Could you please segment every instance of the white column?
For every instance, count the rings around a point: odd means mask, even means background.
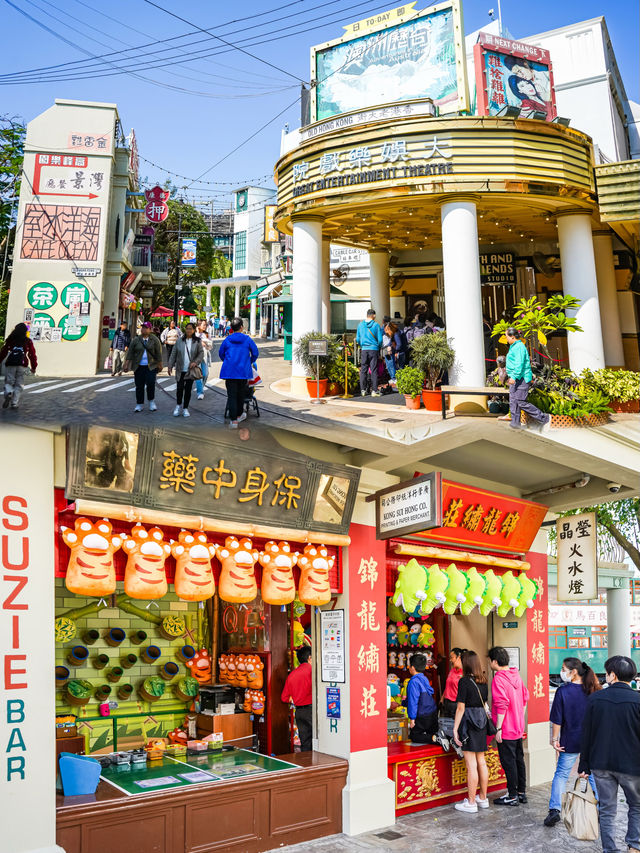
[[[220,285],[220,302],[219,311],[220,317],[224,316],[226,312],[225,313],[226,290],[226,285]]]
[[[625,363],[624,352],[621,331],[611,231],[603,231],[593,233],[593,239],[600,315],[605,361],[606,367],[623,367]]]
[[[321,331],[324,333],[331,333],[331,327],[330,277],[330,239],[327,237],[322,239],[322,282],[321,305]]]
[[[234,316],[238,317],[240,313],[240,286],[235,286],[234,301]]]
[[[583,332],[568,332],[567,337],[570,369],[579,374],[585,368],[596,370],[605,367],[604,349],[601,325],[593,241],[590,216],[587,212],[569,214],[558,217],[558,235],[562,274],[563,293],[580,299],[580,308],[568,313],[575,317]]]
[[[209,282],[206,286],[206,299],[205,310],[210,313],[211,310],[211,295],[213,284]]]
[[[463,199],[444,203],[441,210],[442,246],[447,337],[451,338],[456,355],[454,366],[449,372],[449,382],[453,385],[480,387],[485,385],[485,367],[480,272],[478,249],[477,213],[475,201]]]
[[[309,331],[321,331],[322,279],[322,220],[317,217],[293,221],[293,245],[292,332],[294,349],[298,339]],[[292,366],[292,377],[305,377],[304,368],[293,357]],[[292,390],[295,383],[297,390],[305,389],[304,382],[292,383]]]
[[[390,315],[389,269],[389,253],[385,250],[375,250],[369,252],[370,274],[370,290],[371,306],[376,312],[376,321],[381,324],[385,315]]]
[[[631,628],[630,619],[631,615],[630,602],[630,594],[628,581],[623,580],[624,586],[617,588],[607,588],[606,592],[607,600],[607,618],[608,652],[609,657],[616,655],[630,656],[630,636]]]
[[[257,302],[257,298],[255,298],[250,300],[250,312],[249,329],[251,337],[256,335]]]

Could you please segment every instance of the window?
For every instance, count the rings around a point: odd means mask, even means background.
[[[631,601],[632,605],[640,605],[640,580],[635,579],[630,581],[631,589]]]
[[[246,246],[247,232],[239,232],[235,234],[234,247],[234,270],[240,270],[246,268],[247,258]]]
[[[597,628],[593,627],[591,635],[591,648],[607,648],[607,634],[606,629],[602,628]]]
[[[567,632],[566,627],[561,627],[549,626],[549,649],[567,649]]]

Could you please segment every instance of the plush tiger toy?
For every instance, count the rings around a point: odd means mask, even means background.
[[[116,588],[116,580],[114,562],[114,554],[121,547],[122,537],[113,535],[112,525],[107,518],[94,522],[84,517],[75,519],[74,530],[61,526],[63,540],[71,552],[64,584],[70,592],[78,595],[100,597],[114,593]]]

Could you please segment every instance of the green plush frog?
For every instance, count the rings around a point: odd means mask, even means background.
[[[449,581],[445,594],[445,602],[443,608],[448,615],[452,615],[461,604],[465,601],[468,582],[466,575],[463,571],[459,570],[456,565],[451,563],[445,571]]]
[[[481,615],[488,616],[501,602],[502,581],[500,577],[496,575],[492,569],[490,569],[484,573],[485,583],[485,589],[482,595],[482,603],[479,608]]]
[[[401,608],[407,613],[412,614],[425,597],[425,589],[427,582],[427,574],[425,568],[418,563],[413,557],[409,562],[398,567],[398,578],[396,582],[392,603]]]
[[[515,609],[518,605],[518,597],[521,592],[521,582],[510,570],[502,576],[503,587],[500,596],[500,604],[497,609],[497,612],[500,617],[505,617],[511,609]]]
[[[465,601],[461,604],[460,611],[463,615],[469,615],[474,608],[482,604],[486,584],[485,577],[474,567],[466,571],[468,582],[466,590]]]
[[[432,612],[435,608],[444,604],[445,600],[445,593],[449,583],[449,579],[446,573],[440,569],[438,565],[434,564],[427,569],[427,576],[428,580],[427,585],[426,596],[421,605],[420,612],[426,615]]]
[[[518,604],[514,611],[515,615],[519,618],[525,614],[526,610],[532,608],[535,600],[538,594],[538,588],[536,583],[528,577],[526,573],[522,572],[518,576],[521,586],[521,590],[518,596]]]

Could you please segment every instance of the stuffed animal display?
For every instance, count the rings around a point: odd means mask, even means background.
[[[396,667],[397,665],[397,654],[395,651],[392,651],[388,652],[388,666],[391,667]]]
[[[486,584],[484,576],[479,573],[475,567],[466,571],[468,582],[465,594],[465,599],[460,608],[460,612],[464,615],[469,615],[474,608],[482,604],[482,598]]]
[[[192,532],[182,529],[179,534],[178,541],[171,544],[171,551],[176,563],[176,567],[174,584],[176,593],[181,600],[192,601],[203,601],[212,597],[215,592],[215,585],[211,563],[212,558],[215,553],[215,546],[209,543],[205,534],[201,532]]]
[[[116,588],[116,580],[114,562],[114,554],[121,547],[122,538],[113,534],[112,526],[108,519],[103,519],[93,522],[82,516],[75,520],[74,531],[61,526],[63,540],[71,552],[65,580],[66,588],[72,593],[85,596],[99,597],[112,594]]]
[[[199,684],[207,684],[211,682],[212,676],[212,664],[209,652],[205,649],[199,649],[195,655],[186,662],[186,666],[190,671],[190,675],[196,679]]]
[[[427,584],[427,574],[425,568],[418,563],[413,557],[409,562],[398,567],[398,578],[396,582],[394,593],[391,600],[394,605],[401,608],[407,613],[413,613],[425,598],[425,588]]]
[[[161,598],[169,592],[165,569],[165,563],[172,550],[170,544],[164,540],[164,533],[160,528],[154,527],[148,530],[142,524],[136,524],[132,529],[130,535],[122,535],[122,548],[128,555],[124,579],[124,593],[132,599],[152,600]]]
[[[251,653],[221,654],[218,659],[219,683],[226,683],[236,686],[260,690],[263,686],[263,674],[264,664],[258,654]]]
[[[247,537],[239,539],[235,536],[228,536],[225,540],[224,546],[216,545],[214,550],[222,568],[219,583],[219,595],[222,600],[232,603],[246,603],[254,600],[257,595],[257,585],[254,568],[259,556],[258,550],[253,548],[252,541]]]
[[[407,626],[402,624],[397,627],[397,633],[398,643],[400,647],[408,646],[409,641],[409,630]]]
[[[335,563],[335,556],[329,556],[326,546],[308,543],[305,547],[303,553],[297,557],[297,563],[301,570],[298,594],[301,602],[314,606],[318,606],[328,603],[331,599],[331,588],[329,574]]]
[[[263,568],[261,588],[261,595],[264,602],[268,604],[279,605],[285,605],[291,603],[295,598],[296,593],[293,570],[299,556],[297,552],[292,552],[288,542],[282,542],[268,541],[265,546],[265,550],[259,554],[258,560]]]
[[[492,569],[490,569],[484,573],[485,583],[485,590],[482,596],[482,603],[479,608],[481,615],[488,616],[496,607],[500,605],[500,596],[502,588],[502,582],[499,576],[494,573]]]
[[[265,704],[265,695],[261,690],[245,689],[243,708],[244,711],[256,714],[261,714],[264,712]]]
[[[511,609],[515,609],[518,605],[518,597],[521,592],[520,580],[509,571],[502,576],[502,589],[500,595],[500,603],[497,608],[497,612],[500,617],[505,617]]]
[[[468,584],[468,580],[466,574],[460,570],[452,562],[445,571],[449,581],[447,588],[445,592],[445,601],[443,607],[446,614],[451,615],[465,602],[466,596],[466,589]]]
[[[406,616],[405,612],[402,608],[395,604],[393,602],[392,598],[389,598],[387,609],[387,618],[393,622],[399,622],[403,621]]]
[[[428,582],[426,592],[426,596],[421,605],[420,610],[421,613],[427,615],[433,611],[436,607],[443,605],[446,599],[445,594],[449,584],[449,578],[447,574],[439,568],[438,564],[433,564],[427,571]]]
[[[421,627],[420,633],[417,639],[417,645],[420,647],[429,647],[435,643],[435,634],[433,628],[428,624],[424,623]]]
[[[518,575],[521,587],[521,590],[517,598],[518,604],[514,611],[515,615],[519,618],[523,616],[527,609],[531,609],[538,594],[538,587],[535,581],[532,580],[523,572]]]
[[[391,647],[396,647],[398,644],[397,629],[396,625],[390,623],[387,627],[387,645]]]

